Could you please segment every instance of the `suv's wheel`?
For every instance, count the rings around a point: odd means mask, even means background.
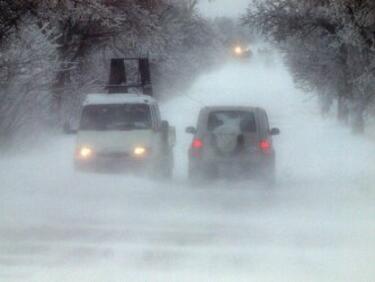
[[[267,176],[265,180],[265,184],[268,185],[266,186],[271,188],[274,187],[276,184],[276,178],[275,174],[270,174],[272,175]]]
[[[276,172],[275,165],[273,162],[272,165],[268,167],[264,172],[263,170],[263,180],[267,187],[274,187],[276,184]]]
[[[197,182],[202,181],[203,178],[202,173],[199,169],[190,165],[189,167],[188,174],[188,178],[192,183],[196,183]]]
[[[214,179],[217,177],[217,170],[216,166],[212,165],[208,165],[190,164],[189,167],[188,176],[190,181],[194,182],[198,182],[207,181]]]

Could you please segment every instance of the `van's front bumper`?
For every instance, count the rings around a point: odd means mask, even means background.
[[[89,159],[82,159],[76,158],[74,162],[75,169],[79,170],[88,171],[106,171],[110,172],[133,171],[139,171],[147,169],[152,162],[153,164],[153,158],[149,155],[147,155],[140,157],[135,156],[131,154],[125,153],[107,153],[105,154],[98,154]]]

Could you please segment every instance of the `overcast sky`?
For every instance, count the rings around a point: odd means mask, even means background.
[[[237,17],[245,12],[247,7],[251,0],[211,0],[213,1],[205,0],[200,0],[199,7],[201,14],[208,17],[225,16],[233,17]]]

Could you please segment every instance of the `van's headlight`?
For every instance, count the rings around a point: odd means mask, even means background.
[[[147,149],[145,147],[141,146],[138,146],[134,148],[133,153],[136,157],[142,157],[146,155],[147,153]]]
[[[78,158],[85,160],[89,159],[93,157],[94,153],[93,149],[87,146],[83,146],[78,149],[77,154]]]

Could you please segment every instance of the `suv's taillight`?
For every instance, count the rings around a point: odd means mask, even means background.
[[[197,138],[193,140],[192,144],[192,148],[197,149],[201,149],[203,148],[203,144],[202,140],[201,140]]]
[[[191,152],[192,156],[196,158],[200,158],[201,156],[201,152],[203,148],[204,145],[202,140],[198,138],[195,138],[193,141],[191,146],[192,148]]]
[[[272,145],[271,147],[271,142],[269,140],[263,139],[265,140],[261,140],[259,143],[259,148],[263,151],[261,152],[268,153],[269,153],[271,149]]]

